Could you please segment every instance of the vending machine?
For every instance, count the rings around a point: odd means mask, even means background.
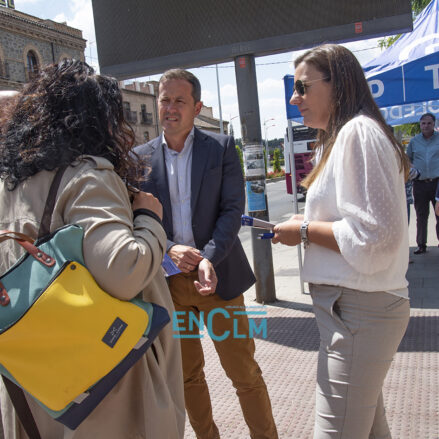
[[[286,183],[287,193],[291,194],[293,193],[292,180],[292,171],[291,166],[295,167],[297,193],[303,193],[303,189],[300,183],[309,173],[313,169],[312,158],[312,154],[316,139],[317,130],[301,125],[292,127],[293,136],[293,140],[292,144],[289,142],[288,135],[285,136],[284,148]]]

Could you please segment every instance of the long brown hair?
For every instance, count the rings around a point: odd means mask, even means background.
[[[408,159],[402,147],[395,138],[392,131],[386,123],[371,93],[363,71],[357,59],[349,50],[342,46],[333,44],[325,44],[309,50],[295,60],[295,67],[302,63],[310,64],[319,71],[332,83],[332,102],[329,121],[326,130],[318,130],[316,151],[322,151],[319,162],[301,184],[308,189],[315,180],[325,166],[330,155],[334,144],[340,130],[351,119],[360,112],[376,120],[391,143],[400,161],[400,169],[407,178],[410,166]]]

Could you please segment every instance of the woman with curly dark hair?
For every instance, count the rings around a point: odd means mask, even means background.
[[[130,300],[141,291],[144,299],[162,306],[172,313],[173,305],[161,268],[161,263],[166,247],[166,235],[161,225],[162,205],[150,194],[140,192],[129,194],[126,183],[136,184],[136,175],[141,175],[145,165],[132,151],[134,136],[132,130],[124,120],[121,94],[115,79],[96,75],[91,67],[81,61],[65,60],[59,64],[48,66],[14,98],[13,104],[3,108],[0,117],[0,228],[22,232],[32,237],[37,236],[48,192],[57,168],[67,166],[60,183],[50,226],[51,231],[68,224],[78,224],[84,228],[83,252],[86,265],[102,289],[119,299]],[[54,420],[30,397],[25,395],[43,439],[124,438],[181,438],[184,431],[184,406],[181,367],[181,356],[178,341],[172,337],[172,329],[169,325],[164,328],[151,349],[137,362],[82,424],[73,432]],[[6,439],[28,438],[17,418],[3,384],[0,390],[2,419]],[[8,241],[3,243],[0,255],[0,271],[5,272],[21,255],[21,251]]]

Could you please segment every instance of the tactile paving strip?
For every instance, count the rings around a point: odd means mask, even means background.
[[[314,394],[318,341],[318,331],[311,308],[305,305],[297,307],[289,302],[280,302],[267,307],[267,339],[256,339],[256,357],[262,370],[272,402],[274,416],[279,432],[279,437],[283,439],[308,439],[312,437],[314,417]],[[388,419],[394,439],[439,439],[439,310],[412,310],[411,321],[385,382],[384,395]],[[249,438],[249,433],[243,418],[235,391],[222,369],[212,343],[206,334],[202,341],[205,354],[206,366],[205,370],[212,400],[214,417],[223,439],[234,439]],[[194,439],[195,435],[187,420],[185,439]]]

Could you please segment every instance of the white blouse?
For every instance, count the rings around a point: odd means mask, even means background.
[[[316,220],[333,222],[333,233],[340,249],[340,254],[334,251],[313,243],[306,249],[303,268],[303,278],[306,282],[340,286],[365,291],[384,291],[408,298],[407,281],[405,277],[408,265],[408,224],[403,172],[400,169],[399,160],[393,147],[376,121],[364,115],[357,115],[340,130],[327,163],[321,173],[308,190],[304,216],[308,221]]]

